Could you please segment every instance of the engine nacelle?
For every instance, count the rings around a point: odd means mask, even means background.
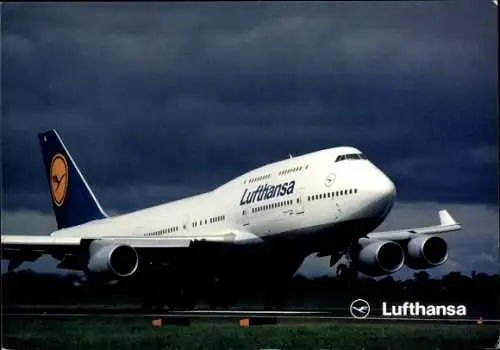
[[[405,258],[403,249],[396,242],[390,241],[374,241],[376,242],[366,244],[359,252],[357,258],[358,266],[358,270],[363,273],[372,277],[390,274],[396,272],[403,266]]]
[[[446,262],[448,255],[448,250],[446,241],[440,237],[434,236],[423,236],[412,239],[408,242],[407,251],[407,258],[406,265],[413,269],[423,269],[438,266]]]
[[[110,275],[116,277],[127,277],[135,273],[139,264],[138,254],[134,248],[130,246],[122,244],[117,244],[110,242],[95,241],[90,244],[89,249],[90,254],[87,268],[90,273],[102,275]]]

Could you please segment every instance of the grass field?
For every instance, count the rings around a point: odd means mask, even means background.
[[[474,325],[409,324],[405,323],[388,324],[344,323],[333,321],[315,323],[314,321],[284,321],[276,325],[254,326],[247,328],[240,328],[237,320],[209,321],[205,320],[195,321],[188,326],[165,325],[160,328],[152,328],[152,318],[127,318],[94,317],[90,318],[46,319],[29,320],[25,319],[12,319],[4,320],[2,336],[3,347],[16,350],[39,349],[151,349],[215,349],[219,350],[232,349],[309,349],[362,349],[366,350],[387,349],[433,349],[480,349],[493,346],[498,337],[498,326],[489,325],[478,328]]]

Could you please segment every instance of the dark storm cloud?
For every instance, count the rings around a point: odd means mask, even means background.
[[[263,163],[344,143],[361,149],[396,181],[401,199],[411,201],[495,202],[496,198],[497,66],[496,9],[486,4],[447,2],[412,3],[374,4],[359,3],[245,4],[167,4],[153,3],[44,5],[4,4],[2,15],[3,164],[6,207],[50,211],[48,197],[36,132],[57,128],[104,206],[122,211],[204,191]]]

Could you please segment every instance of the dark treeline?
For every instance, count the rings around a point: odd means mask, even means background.
[[[500,279],[498,275],[489,275],[482,273],[473,273],[471,277],[462,275],[458,272],[452,272],[439,279],[431,279],[426,271],[419,271],[410,279],[396,281],[390,276],[378,280],[367,278],[350,281],[343,281],[327,277],[312,279],[297,276],[290,279],[285,289],[287,294],[283,306],[293,308],[323,309],[328,308],[344,308],[355,298],[363,298],[370,301],[374,306],[383,301],[393,302],[416,301],[422,303],[445,304],[466,304],[471,314],[497,318],[499,306]],[[2,274],[2,302],[5,307],[19,304],[42,305],[46,304],[57,305],[136,305],[152,298],[160,299],[172,293],[168,279],[156,278],[149,282],[132,277],[110,284],[91,286],[81,282],[81,278],[76,275],[36,274],[28,269]],[[195,304],[201,307],[206,306],[214,295],[226,306],[236,306],[257,307],[263,304],[264,287],[254,284],[239,285],[237,294],[231,293],[231,290],[198,285],[195,289]],[[239,295],[237,299],[229,295]]]

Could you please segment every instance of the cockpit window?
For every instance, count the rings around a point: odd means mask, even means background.
[[[345,160],[354,160],[363,159],[367,159],[365,155],[361,153],[352,153],[354,154],[350,154],[340,155],[337,157],[335,162],[337,162]]]

